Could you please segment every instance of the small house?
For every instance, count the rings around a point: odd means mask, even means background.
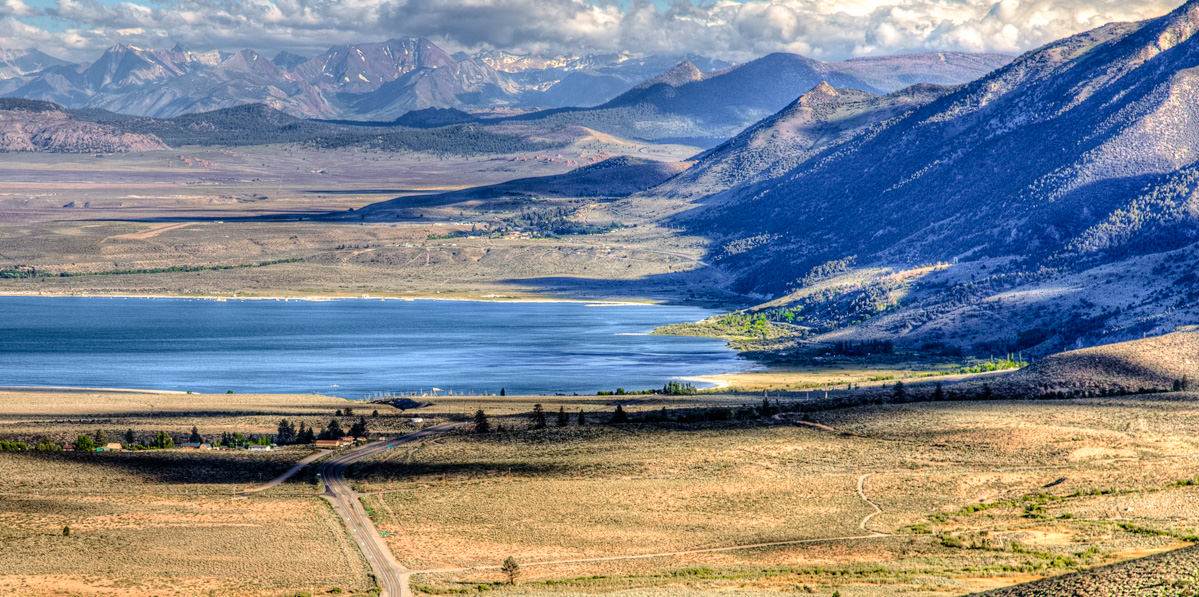
[[[103,447],[105,451],[120,451],[124,448],[121,443],[112,442],[107,444]]]
[[[315,443],[316,447],[321,448],[337,448],[343,445],[340,440],[324,440],[318,439]]]
[[[264,445],[252,444],[248,446],[248,451],[269,451],[273,448],[269,445]]]
[[[201,443],[193,442],[187,442],[185,443],[181,443],[177,445],[178,448],[183,449],[191,449],[196,450],[200,449]]]

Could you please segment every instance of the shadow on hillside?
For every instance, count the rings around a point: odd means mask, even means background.
[[[616,300],[639,301],[650,300],[672,305],[700,306],[724,310],[750,306],[754,303],[744,297],[717,288],[718,273],[705,266],[695,270],[648,275],[632,279],[610,279],[563,276],[511,279],[499,282],[542,297],[572,300]]]

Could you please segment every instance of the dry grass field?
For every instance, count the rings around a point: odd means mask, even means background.
[[[735,595],[740,594],[955,595],[1000,587],[1176,548],[1199,536],[1199,486],[1194,484],[1199,408],[1190,394],[1163,397],[939,403],[860,407],[811,415],[823,428],[779,423],[655,424],[553,428],[547,430],[483,436],[461,433],[396,451],[355,469],[365,501],[401,562],[428,572],[413,579],[422,593],[487,589],[508,594]],[[524,571],[517,586],[504,585],[496,566],[508,555],[516,558]],[[633,410],[657,408],[637,403]]]
[[[315,451],[308,447],[289,447],[274,452],[162,450],[91,453],[47,452],[0,452],[0,543],[0,594],[29,596],[52,595],[265,595],[290,597],[302,592],[321,595],[338,587],[348,594],[366,594],[372,587],[366,564],[312,478],[312,466],[275,488],[244,497],[239,493],[267,482]],[[60,443],[102,428],[117,442],[127,428],[144,437],[161,430],[180,436],[196,425],[207,439],[224,432],[250,434],[274,433],[280,417],[325,426],[336,410],[351,406],[368,417],[374,432],[395,433],[414,428],[397,409],[320,396],[189,395],[134,392],[13,390],[0,392],[0,439],[28,441],[44,436]],[[63,526],[70,526],[70,536],[63,536]],[[357,418],[341,418],[346,426]]]
[[[411,417],[390,406],[315,395],[214,395],[150,392],[146,391],[46,390],[0,390],[0,438],[30,442],[42,436],[61,442],[72,440],[79,434],[91,434],[101,428],[115,440],[128,429],[132,429],[140,436],[161,431],[177,434],[187,433],[194,425],[207,438],[225,433],[261,434],[276,433],[280,419],[286,418],[295,424],[324,427],[338,410],[351,407],[355,416],[341,419],[347,428],[359,416],[368,416],[372,432],[395,433],[416,429],[409,421]],[[369,416],[377,409],[379,417]]]

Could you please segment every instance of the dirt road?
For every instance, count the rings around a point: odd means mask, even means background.
[[[345,523],[350,535],[359,547],[375,575],[382,592],[380,597],[408,597],[412,594],[407,582],[411,572],[397,561],[369,518],[355,492],[345,480],[344,473],[349,465],[397,446],[415,442],[430,436],[450,430],[460,424],[448,423],[432,427],[385,442],[376,442],[346,452],[322,464],[320,474],[325,484],[325,496]]]

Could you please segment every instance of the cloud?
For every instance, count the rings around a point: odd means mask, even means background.
[[[791,51],[823,59],[912,51],[953,50],[1016,53],[1115,20],[1137,20],[1164,14],[1179,4],[1180,0],[861,0],[715,0],[697,6],[682,0],[664,8],[645,0],[636,0],[625,7],[605,0],[193,0],[103,3],[96,0],[59,0],[44,13],[65,25],[63,31],[45,31],[18,19],[39,14],[20,0],[0,0],[0,42],[27,47],[35,44],[45,51],[85,60],[107,46],[120,42],[151,46],[179,43],[196,50],[253,48],[267,53],[278,50],[314,53],[334,44],[423,35],[451,50],[485,48],[560,54],[591,52],[693,52],[737,61],[772,51]]]

